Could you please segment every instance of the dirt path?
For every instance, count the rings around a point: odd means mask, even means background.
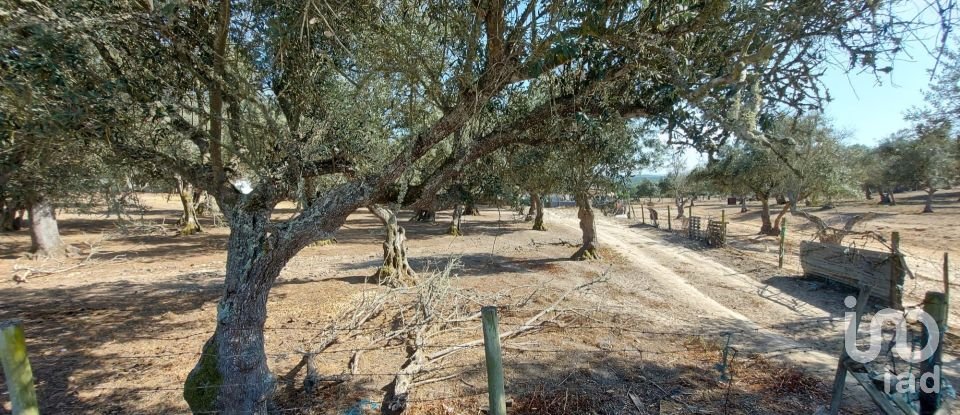
[[[597,225],[601,243],[627,258],[638,270],[638,275],[612,279],[611,284],[639,298],[644,295],[638,291],[652,290],[674,309],[685,309],[680,313],[672,312],[672,316],[684,315],[692,317],[687,321],[674,321],[678,325],[696,331],[714,331],[736,330],[732,342],[739,351],[758,353],[783,352],[775,354],[782,360],[800,366],[827,382],[832,382],[837,362],[837,353],[833,351],[840,343],[843,321],[836,316],[843,311],[842,296],[822,304],[812,304],[727,266],[702,253],[682,245],[664,243],[662,231],[645,227],[632,227],[615,219],[599,218]],[[845,405],[872,405],[861,388],[849,378]],[[550,217],[553,222],[570,230],[578,230],[578,220],[562,211],[552,211]]]

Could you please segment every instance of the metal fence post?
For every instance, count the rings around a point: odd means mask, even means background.
[[[38,403],[36,395],[33,376],[26,350],[25,338],[21,322],[17,320],[0,322],[0,364],[2,364],[4,376],[9,392],[13,414],[18,415],[39,415]]]
[[[489,410],[489,415],[506,415],[506,401],[505,397],[503,368],[498,326],[497,308],[493,306],[486,306],[481,309],[484,340],[485,358],[488,378]]]

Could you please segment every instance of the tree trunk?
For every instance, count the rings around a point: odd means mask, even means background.
[[[687,202],[687,198],[679,197],[675,197],[675,204],[677,208],[677,214],[676,219],[680,219],[684,217],[685,211],[685,206]],[[691,202],[692,204],[692,199]]]
[[[54,208],[48,201],[43,198],[39,198],[30,202],[29,209],[31,247],[30,251],[35,257],[46,258],[64,258],[68,252],[68,247],[62,240],[60,236]]]
[[[228,240],[225,284],[222,297],[217,307],[217,325],[214,334],[203,346],[201,357],[186,379],[184,386],[184,397],[194,414],[203,412],[236,414],[243,413],[261,414],[267,412],[269,400],[274,388],[274,378],[268,367],[264,346],[263,326],[267,316],[267,301],[269,292],[276,278],[292,254],[274,246],[277,238],[268,238],[266,228],[269,222],[269,210],[253,213],[237,210],[231,214],[231,232]]]
[[[771,218],[769,204],[769,195],[758,195],[761,203],[761,222],[762,222],[760,234],[772,235],[779,231],[777,230],[775,231],[773,226],[771,222]]]
[[[740,201],[741,209],[740,213],[745,213],[748,211],[747,206],[746,200],[746,196],[740,196]]]
[[[474,203],[470,202],[471,203],[467,203],[463,213],[463,215],[478,216],[480,215],[480,212],[478,208]]]
[[[544,216],[543,204],[539,194],[536,194],[531,197],[531,201],[534,205],[530,208],[535,208],[535,214],[534,219],[533,230],[542,231],[546,231],[546,229],[543,222]]]
[[[889,193],[889,195],[890,205],[893,206],[897,204],[895,196],[894,189],[891,189]]]
[[[461,221],[461,217],[463,213],[463,205],[459,204],[456,204],[453,210],[452,215],[451,223],[448,229],[448,234],[455,236],[462,236],[461,228],[460,227]]]
[[[578,208],[578,213],[579,225],[582,232],[583,244],[570,258],[574,260],[582,260],[599,259],[600,256],[597,250],[598,246],[594,211],[589,196],[585,194],[579,194],[575,197]]]
[[[534,199],[538,196],[533,192],[529,192],[530,196],[530,205],[524,218],[524,221],[532,221],[534,217],[535,211],[535,201]]]
[[[4,204],[2,210],[2,224],[0,224],[0,230],[5,231],[18,231],[22,229],[23,223],[24,210],[17,200],[11,200],[10,203]]]
[[[782,205],[787,203],[787,200],[785,196],[781,194],[776,196],[776,201],[777,205]]]
[[[780,231],[782,219],[785,215],[791,208],[794,203],[793,201],[788,201],[783,207],[779,213],[773,225],[773,229]]]
[[[927,192],[927,196],[924,209],[923,209],[922,213],[934,213],[934,211],[932,207],[934,193],[938,190],[934,189],[928,189]]]
[[[873,195],[870,186],[866,186],[865,184],[864,188],[865,196],[867,200],[873,200]]]
[[[379,219],[385,230],[385,239],[383,243],[384,258],[383,263],[375,275],[379,283],[393,287],[411,286],[416,284],[416,274],[408,262],[407,258],[405,229],[398,225],[396,216],[393,210],[381,205],[371,205],[367,207],[371,213]]]
[[[194,194],[192,185],[179,178],[177,180],[177,188],[183,207],[183,213],[178,223],[181,235],[190,235],[202,232],[202,231],[195,208],[194,201]]]
[[[409,220],[412,222],[431,222],[431,223],[435,221],[435,211],[431,210],[427,210],[421,209],[416,212],[414,216]]]

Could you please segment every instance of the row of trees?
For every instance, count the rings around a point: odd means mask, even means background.
[[[768,114],[790,108],[804,112],[820,108],[821,66],[840,57],[854,67],[881,71],[918,23],[901,19],[893,2],[556,1],[528,0],[321,2],[310,0],[115,1],[9,1],[0,16],[0,69],[3,81],[0,103],[0,183],[6,203],[29,210],[36,248],[56,256],[62,247],[44,237],[55,234],[53,207],[72,193],[57,188],[70,182],[137,175],[178,185],[186,210],[204,193],[214,200],[230,229],[223,294],[217,306],[216,328],[184,385],[184,397],[194,412],[266,413],[275,383],[265,355],[263,331],[270,288],[288,261],[308,244],[331,238],[357,208],[369,208],[388,228],[385,258],[402,251],[403,234],[394,214],[400,206],[430,213],[442,204],[468,205],[479,190],[497,187],[491,176],[509,177],[518,188],[538,195],[559,188],[576,194],[584,241],[577,258],[596,255],[591,193],[662,153],[662,148],[642,146],[649,129],[668,136],[670,143],[689,145],[715,158],[728,148],[731,137],[774,149],[779,139],[766,125]],[[296,199],[302,209],[292,218],[276,219],[272,214],[278,202]],[[405,269],[403,262],[387,261],[393,269]],[[83,182],[68,189],[90,189]]]

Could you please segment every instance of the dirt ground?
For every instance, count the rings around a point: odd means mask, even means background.
[[[511,413],[548,414],[587,413],[656,413],[809,414],[827,403],[842,332],[843,299],[853,291],[799,276],[795,261],[785,270],[777,270],[774,238],[755,236],[760,224],[755,205],[743,215],[736,206],[726,210],[733,242],[730,248],[707,250],[671,233],[639,225],[636,221],[601,216],[598,225],[604,260],[585,262],[568,261],[580,239],[574,209],[548,209],[547,232],[534,231],[512,210],[486,207],[480,216],[465,216],[461,238],[445,235],[449,212],[440,212],[436,223],[406,223],[412,266],[425,276],[454,259],[459,262],[451,285],[473,313],[483,305],[501,306],[501,333],[513,329],[556,302],[548,328],[503,342],[508,395],[513,398]],[[137,227],[121,228],[102,214],[60,213],[61,231],[67,241],[93,256],[56,263],[32,261],[23,257],[30,242],[26,232],[0,234],[0,276],[27,268],[59,272],[29,275],[27,283],[0,280],[0,320],[22,318],[44,413],[187,413],[180,389],[212,329],[223,278],[227,230],[206,219],[204,234],[178,237],[170,226],[179,215],[178,202],[158,195],[144,195],[148,210]],[[345,381],[309,395],[302,390],[303,370],[290,374],[336,315],[383,289],[368,278],[380,263],[382,230],[374,217],[360,210],[349,218],[333,245],[307,247],[287,265],[271,294],[266,332],[271,369],[278,375],[277,411],[287,413],[376,413],[383,391],[407,356],[399,342],[374,343],[389,321],[330,349],[319,360],[319,372],[332,375],[346,374],[352,358],[361,363]],[[910,265],[918,277],[907,298],[914,301],[940,282],[934,265],[942,251],[957,248],[953,238],[960,225],[956,195],[943,194],[933,215],[919,215],[920,207],[909,194],[899,198],[901,205],[885,207],[859,202],[840,203],[830,216],[873,210],[883,214],[865,225],[882,232],[900,229]],[[486,401],[482,348],[472,347],[440,361],[420,378],[409,400],[410,414],[475,414]],[[479,320],[465,320],[440,334],[428,346],[440,350],[481,338]],[[875,413],[854,390],[846,400],[845,413]],[[792,246],[810,234],[810,226],[793,220],[789,225]],[[719,216],[720,202],[714,201],[696,205],[694,214]],[[598,278],[605,280],[560,300],[564,292]],[[956,362],[949,351],[946,373],[954,377]],[[291,205],[277,211],[279,219],[294,214]],[[9,408],[4,385],[0,403]]]

